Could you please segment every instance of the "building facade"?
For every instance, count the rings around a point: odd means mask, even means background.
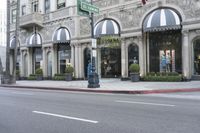
[[[0,55],[2,63],[3,68],[5,68],[6,52],[6,41],[7,43],[6,38],[6,0],[2,0],[2,6],[0,6]]]
[[[150,72],[178,72],[188,79],[197,78],[200,74],[200,0],[149,0],[146,5],[142,5],[140,0],[93,0],[93,4],[100,8],[100,14],[94,14],[94,34],[97,39],[105,38],[105,36],[118,38],[118,46],[112,47],[108,44],[101,44],[101,40],[96,50],[96,69],[100,77],[110,77],[129,78],[129,65],[134,62],[140,64],[140,75],[143,76]],[[87,76],[87,67],[90,60],[92,43],[91,38],[91,32],[90,21],[88,17],[78,15],[77,6],[77,0],[21,0],[20,7],[20,19],[19,56],[18,64],[21,77],[27,77],[31,74],[34,74],[37,68],[42,68],[44,73],[44,77],[51,77],[58,73],[63,73],[67,63],[71,63],[74,67],[74,77],[77,79],[85,79]],[[16,1],[11,1],[11,37],[14,37],[16,14]]]

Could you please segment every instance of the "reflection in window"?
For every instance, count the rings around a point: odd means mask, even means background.
[[[178,31],[171,31],[161,32],[149,33],[149,55],[149,62],[150,72],[177,72],[181,73],[182,71],[182,56],[181,37],[181,33],[178,29]]]
[[[42,49],[40,48],[34,48],[33,51],[33,56],[34,66],[34,70],[35,70],[41,67],[42,55]]]
[[[71,47],[69,45],[65,44],[62,44],[58,46],[58,64],[59,68],[58,66],[59,70],[59,73],[65,73],[66,64],[69,63],[70,63],[71,55]]]

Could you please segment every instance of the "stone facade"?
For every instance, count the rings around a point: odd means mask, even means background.
[[[142,30],[144,20],[147,15],[153,11],[160,8],[168,8],[172,9],[178,13],[181,17],[182,35],[182,55],[184,55],[184,58],[182,58],[182,73],[187,79],[191,79],[191,78],[194,73],[194,66],[193,43],[195,40],[200,38],[200,0],[152,0],[148,1],[146,5],[142,5],[140,1],[136,0],[98,0],[93,3],[100,8],[100,13],[94,15],[95,24],[101,20],[105,18],[109,18],[117,21],[120,27],[121,49],[121,78],[128,78],[128,49],[129,45],[133,44],[138,46],[139,50],[139,57],[140,73],[143,77],[148,71],[148,49],[146,44],[148,40],[146,40],[146,34]],[[66,0],[66,7],[60,9],[56,9],[56,0],[50,0],[50,12],[45,14],[44,11],[44,0],[39,0],[39,11],[42,16],[42,26],[37,26],[37,32],[41,33],[42,39],[42,45],[43,55],[41,68],[42,67],[44,71],[44,76],[48,76],[47,67],[47,56],[48,52],[52,52],[52,76],[58,72],[57,56],[57,52],[52,40],[53,33],[60,27],[65,27],[69,30],[71,37],[71,58],[70,62],[72,63],[75,68],[75,73],[74,71],[75,78],[80,79],[86,78],[84,74],[85,72],[84,65],[84,52],[85,48],[91,49],[91,41],[90,36],[91,32],[90,25],[90,20],[87,18],[82,16],[78,16],[77,13],[76,1]],[[32,70],[32,55],[31,51],[27,47],[27,38],[34,32],[34,28],[31,25],[25,28],[21,27],[20,32],[20,46],[21,56],[20,67],[21,71],[23,71],[24,67],[24,56],[27,54],[28,58],[27,73],[21,72],[21,76],[26,77],[33,72]],[[25,18],[29,14],[31,14],[31,3],[27,0],[22,0],[21,5],[26,5],[26,11],[28,13],[20,18]],[[101,74],[101,63],[97,62],[97,70],[100,76]],[[16,6],[13,2],[11,9],[16,8]],[[11,28],[11,34],[14,35],[14,29]],[[11,27],[14,27],[14,24],[11,24]]]

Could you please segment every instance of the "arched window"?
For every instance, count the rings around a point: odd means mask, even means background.
[[[133,63],[139,64],[139,49],[137,45],[130,45],[128,48],[128,61],[129,65],[128,66]]]

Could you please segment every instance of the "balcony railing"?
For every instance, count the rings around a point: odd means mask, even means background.
[[[21,16],[20,21],[20,27],[23,28],[29,28],[34,26],[43,27],[43,23],[42,25],[43,21],[43,15],[42,14],[38,12],[36,12],[23,16]]]

